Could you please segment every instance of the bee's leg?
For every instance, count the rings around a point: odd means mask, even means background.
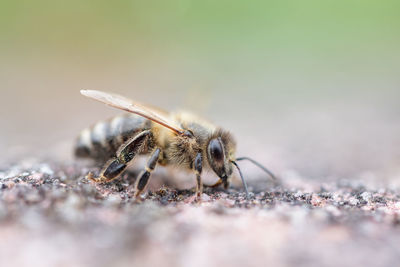
[[[215,188],[221,185],[223,182],[220,178],[215,184],[209,185],[204,185],[205,187],[210,188]]]
[[[201,180],[202,166],[202,156],[200,152],[199,152],[196,157],[194,163],[194,169],[196,176],[196,195],[198,199],[200,199],[203,189],[203,184]]]
[[[110,182],[119,176],[126,169],[127,165],[121,162],[120,162],[118,158],[114,158],[114,159],[109,160],[105,165],[99,176],[100,177],[96,177],[90,172],[87,176],[87,178],[92,181],[98,183],[103,183]]]
[[[227,190],[228,189],[230,184],[230,180],[228,179],[226,180],[225,180],[222,182],[223,184],[224,189]]]
[[[108,161],[101,172],[99,177],[94,177],[92,173],[88,174],[87,178],[95,182],[100,183],[110,182],[120,176],[127,167],[129,163],[133,160],[136,155],[143,151],[146,145],[149,145],[149,139],[152,134],[149,130],[145,130],[137,135],[130,139],[120,147],[116,154],[116,157]]]
[[[149,180],[151,172],[154,170],[158,160],[161,151],[160,148],[156,148],[152,153],[149,158],[149,159],[146,164],[145,169],[138,176],[136,180],[135,186],[134,197],[136,198],[142,193],[146,186]]]

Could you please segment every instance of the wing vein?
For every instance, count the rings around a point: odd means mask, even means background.
[[[177,134],[182,134],[184,130],[174,124],[174,123],[154,112],[150,109],[136,103],[129,99],[119,95],[106,93],[104,92],[93,90],[81,90],[81,94],[85,96],[93,99],[112,107],[136,114],[150,120],[155,122],[171,130]]]

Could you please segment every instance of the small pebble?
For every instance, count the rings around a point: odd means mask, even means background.
[[[360,195],[363,200],[369,202],[371,200],[372,194],[369,192],[364,192]]]
[[[354,197],[350,197],[348,201],[350,204],[351,205],[355,206],[359,204],[359,200],[358,199]]]

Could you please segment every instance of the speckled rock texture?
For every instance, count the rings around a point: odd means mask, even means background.
[[[358,181],[341,180],[329,183],[314,182],[291,174],[281,177],[281,184],[274,184],[261,177],[249,181],[251,192],[248,200],[240,187],[226,190],[206,188],[200,203],[193,201],[193,191],[164,186],[146,194],[140,204],[131,198],[131,187],[133,174],[127,174],[120,179],[107,185],[95,185],[84,177],[90,169],[79,163],[50,163],[22,161],[0,170],[0,266],[180,266],[397,266],[400,262],[400,192],[395,188],[375,188]]]

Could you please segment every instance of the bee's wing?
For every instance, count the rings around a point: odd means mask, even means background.
[[[134,113],[159,124],[173,131],[178,134],[183,134],[184,130],[177,126],[166,118],[162,116],[159,112],[154,111],[150,108],[148,108],[120,95],[112,94],[94,90],[81,90],[81,94],[88,97],[96,100],[110,106],[129,112]]]

